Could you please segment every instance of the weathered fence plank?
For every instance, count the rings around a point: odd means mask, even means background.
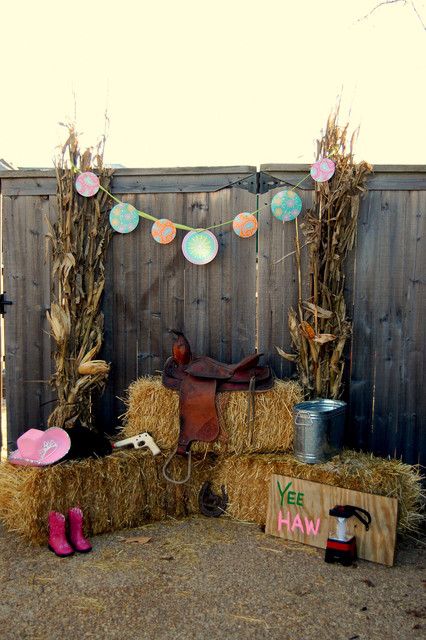
[[[421,191],[426,190],[426,165],[376,165],[373,172],[367,178],[367,190],[372,191],[391,190],[396,191],[419,190]],[[309,176],[310,165],[292,165],[270,164],[262,164],[260,167],[261,171],[280,177],[288,182],[289,185],[294,185],[298,183],[301,177],[307,176],[299,187],[301,191],[313,189],[314,185],[312,180]]]
[[[228,252],[229,268],[223,279],[222,292],[223,314],[231,325],[232,346],[231,351],[231,361],[236,362],[255,350],[256,346],[257,314],[257,301],[256,297],[257,287],[257,259],[256,236],[248,239],[238,237],[235,233],[225,227],[220,230],[222,238],[230,243]],[[230,210],[226,211],[225,221],[242,212],[249,212],[257,210],[257,196],[237,188],[230,191]],[[232,287],[232,310],[229,314],[227,293]],[[228,354],[224,352],[225,359],[228,359]],[[222,334],[222,340],[227,337]]]
[[[377,218],[375,213],[380,207],[381,193],[369,193],[368,199],[362,200],[360,208],[356,250],[356,258],[354,278],[356,284],[354,290],[351,382],[350,397],[350,410],[353,442],[362,448],[366,448],[370,446],[373,407],[372,392],[374,385],[375,368],[374,355],[374,320],[375,278],[375,270],[368,267],[371,254],[375,255],[376,248],[375,244],[379,239],[374,225]]]
[[[213,269],[217,276],[217,264],[211,263],[205,268],[188,263],[184,268],[184,329],[195,353],[204,353],[209,345],[209,326],[208,322],[209,308],[209,288],[210,274]],[[186,225],[193,227],[205,227],[216,221],[208,215],[209,200],[208,194],[189,194],[186,199]]]
[[[209,192],[226,187],[240,180],[247,181],[249,176],[255,174],[256,168],[252,166],[237,166],[235,167],[217,167],[207,168],[203,167],[187,168],[153,169],[130,169],[124,168],[115,170],[112,179],[112,190],[116,193],[150,193]],[[24,171],[8,171],[0,172],[0,178],[5,177],[2,193],[6,195],[56,195],[56,178],[54,170],[28,170]]]
[[[374,450],[384,455],[389,449],[395,451],[394,436],[398,429],[399,419],[398,410],[400,386],[405,383],[400,364],[402,341],[402,317],[405,300],[404,280],[405,260],[404,232],[406,211],[406,193],[400,192],[382,191],[379,209],[371,212],[374,218],[374,227],[375,243],[374,252],[362,268],[369,268],[369,278],[375,282],[370,303],[372,308],[373,318],[374,380],[372,392],[374,407],[372,419],[372,430],[371,445]],[[358,307],[357,312],[361,312],[363,307]]]
[[[426,235],[426,191],[424,192],[408,192],[407,197],[404,235],[405,241],[405,277],[403,285],[406,297],[405,307],[402,311],[402,333],[403,341],[400,362],[403,378],[399,404],[399,427],[395,446],[397,455],[402,456],[404,460],[426,463],[426,394],[424,390],[426,352],[426,252],[424,246]]]
[[[425,254],[419,251],[420,241],[424,238],[425,194],[385,192],[371,192],[361,208],[357,245],[352,364],[350,397],[350,415],[357,445],[382,455],[403,456],[408,462],[418,462],[420,454],[425,457],[424,447],[420,453],[420,440],[424,437],[426,408],[425,395],[421,387],[424,363],[425,330],[420,320],[426,312],[424,290],[426,269]]]
[[[9,443],[15,440],[18,435],[27,428],[41,426],[49,411],[48,401],[53,397],[48,382],[51,369],[49,328],[46,318],[46,311],[50,305],[49,299],[50,295],[49,282],[45,275],[50,266],[45,261],[45,237],[47,230],[45,218],[49,216],[49,199],[45,197],[23,197],[17,198],[3,197],[3,248],[5,269],[4,276],[4,286],[14,304],[8,307],[5,328],[7,382],[6,387],[6,397],[8,416],[8,437]]]
[[[287,317],[290,307],[297,309],[298,297],[298,280],[295,253],[295,222],[282,223],[270,214],[270,202],[274,195],[288,187],[283,185],[259,197],[259,207],[263,208],[259,215],[259,275],[258,298],[259,329],[258,333],[259,347],[278,377],[286,377],[294,374],[295,368],[293,364],[279,356],[275,347],[280,347],[285,351],[291,353],[292,349]],[[309,275],[308,254],[300,224],[303,214],[312,204],[312,192],[303,191],[303,209],[299,221],[299,238],[301,249],[303,275],[302,288],[303,299],[309,296],[308,273]],[[273,176],[285,180],[288,176],[275,172]]]

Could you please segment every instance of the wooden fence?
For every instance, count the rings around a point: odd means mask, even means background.
[[[114,173],[113,190],[116,195],[140,209],[193,226],[209,226],[230,219],[235,213],[260,209],[258,238],[240,239],[228,227],[218,228],[219,254],[212,263],[200,268],[184,260],[180,248],[183,231],[173,244],[161,247],[151,239],[149,222],[141,220],[138,230],[128,235],[114,234],[107,265],[106,293],[103,304],[105,316],[105,344],[102,356],[113,364],[109,386],[99,405],[99,418],[106,430],[112,431],[125,407],[120,399],[135,377],[161,370],[171,346],[170,328],[181,328],[188,336],[195,352],[234,362],[256,348],[263,352],[280,378],[293,374],[292,365],[277,357],[275,345],[291,350],[286,313],[297,297],[294,251],[294,224],[280,225],[270,214],[269,204],[273,194],[284,187],[279,181],[295,184],[310,170],[306,165],[263,165],[258,173],[255,167],[232,167],[147,170],[122,168]],[[354,325],[348,364],[346,396],[350,404],[349,444],[383,455],[399,456],[410,462],[426,461],[426,395],[422,388],[424,367],[426,254],[425,249],[426,167],[406,167],[378,166],[368,182],[369,191],[361,206],[357,244],[349,260],[346,296]],[[45,316],[50,305],[49,258],[45,251],[46,217],[55,220],[56,181],[52,171],[10,171],[0,173],[3,217],[4,288],[13,304],[6,312],[6,392],[8,412],[8,434],[10,443],[29,426],[44,426],[55,396],[46,382],[52,372],[51,343]],[[301,194],[305,209],[312,202],[312,184],[305,180]]]

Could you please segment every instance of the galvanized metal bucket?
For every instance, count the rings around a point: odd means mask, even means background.
[[[342,450],[344,433],[346,410],[346,403],[338,400],[324,399],[317,399],[296,404],[294,407],[295,449],[295,457],[300,461],[311,464],[325,462]]]

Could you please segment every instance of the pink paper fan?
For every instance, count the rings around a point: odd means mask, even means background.
[[[82,172],[77,178],[75,184],[76,189],[79,194],[85,197],[91,197],[95,195],[99,190],[100,186],[100,182],[98,177],[92,172]]]
[[[335,163],[329,158],[324,158],[316,162],[312,166],[310,172],[312,179],[317,182],[325,182],[331,179],[334,174],[335,170]]]

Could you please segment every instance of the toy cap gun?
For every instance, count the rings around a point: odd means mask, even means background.
[[[128,446],[132,445],[136,449],[142,448],[144,447],[149,448],[153,456],[155,456],[161,453],[159,448],[150,434],[146,432],[127,438],[117,442],[113,443],[113,448],[119,448]]]

